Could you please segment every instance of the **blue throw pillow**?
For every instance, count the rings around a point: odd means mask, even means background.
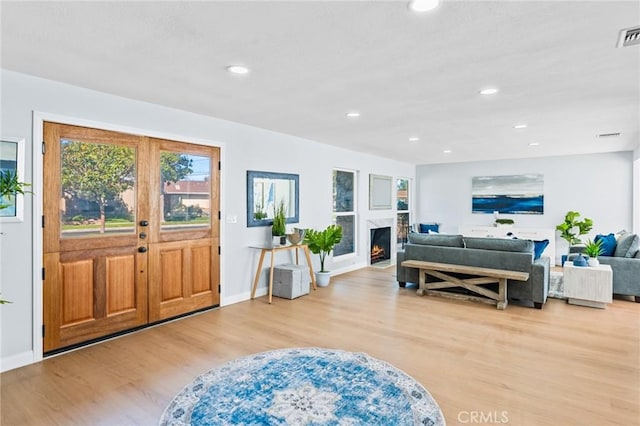
[[[429,233],[429,231],[435,232],[438,233],[439,231],[439,224],[437,223],[420,223],[419,226],[419,232],[422,233]]]
[[[599,234],[595,236],[594,242],[602,241],[601,250],[601,256],[613,256],[615,252],[617,242],[616,242],[615,234],[611,233],[607,235]]]
[[[539,259],[546,248],[549,244],[549,240],[545,239],[546,240],[538,241],[534,241],[534,260]]]

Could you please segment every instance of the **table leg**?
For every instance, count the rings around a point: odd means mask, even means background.
[[[507,279],[505,278],[500,278],[499,281],[499,295],[497,303],[497,309],[502,310],[506,308],[508,303],[507,298]]]
[[[304,249],[305,254],[308,266],[309,266],[310,277],[313,289],[317,291],[317,287],[314,274],[308,246],[305,246]]]
[[[426,271],[422,269],[419,269],[419,289],[417,290],[417,294],[421,296],[425,295],[426,285]]]
[[[300,264],[299,263],[298,248],[297,246],[295,249],[295,255],[296,265]]]
[[[274,267],[274,263],[275,253],[271,252],[271,257],[270,272],[269,277],[268,298],[268,303],[271,304],[272,302],[272,295],[273,283]]]
[[[258,266],[254,280],[251,295],[251,299],[255,298],[255,294],[259,280],[260,274],[262,267],[266,251],[265,249],[262,249]],[[272,257],[273,259],[273,254]]]

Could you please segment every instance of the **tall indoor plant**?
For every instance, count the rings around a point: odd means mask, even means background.
[[[330,272],[325,270],[325,258],[330,254],[333,249],[342,239],[342,230],[341,226],[333,224],[323,230],[319,231],[312,229],[307,229],[305,234],[304,243],[308,245],[310,251],[315,254],[318,254],[320,259],[320,271],[316,271],[316,283],[320,286],[328,286],[330,279]]]
[[[582,243],[579,236],[586,234],[592,229],[593,223],[592,219],[586,218],[581,219],[579,212],[574,211],[570,211],[565,215],[564,222],[556,226],[556,230],[560,231],[560,236],[567,241],[570,246]]]

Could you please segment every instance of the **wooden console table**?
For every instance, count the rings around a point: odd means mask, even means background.
[[[266,253],[271,253],[271,258],[268,291],[268,303],[272,304],[273,277],[274,269],[275,252],[282,251],[295,250],[296,264],[299,262],[298,249],[303,249],[309,269],[312,286],[315,291],[317,288],[315,278],[308,247],[306,244],[302,244],[294,245],[288,244],[281,246],[252,246],[252,248],[260,249],[261,253],[251,292],[251,299],[255,298],[255,293],[257,288],[264,260]]]
[[[419,288],[416,293],[421,296],[425,294],[457,299],[470,300],[493,304],[497,305],[497,309],[505,309],[508,303],[507,298],[507,279],[522,281],[527,281],[530,273],[496,269],[413,260],[402,261],[402,266],[419,269]],[[461,287],[485,297],[451,293],[438,290],[453,287]],[[499,289],[498,293],[479,285],[498,283]],[[473,276],[472,278],[460,279],[446,273],[459,273]],[[426,273],[442,280],[437,282],[426,283]]]

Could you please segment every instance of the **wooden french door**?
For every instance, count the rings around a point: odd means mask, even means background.
[[[219,209],[218,148],[208,147],[102,130],[45,122],[43,249],[44,276],[43,289],[44,353],[193,311],[219,304]]]

